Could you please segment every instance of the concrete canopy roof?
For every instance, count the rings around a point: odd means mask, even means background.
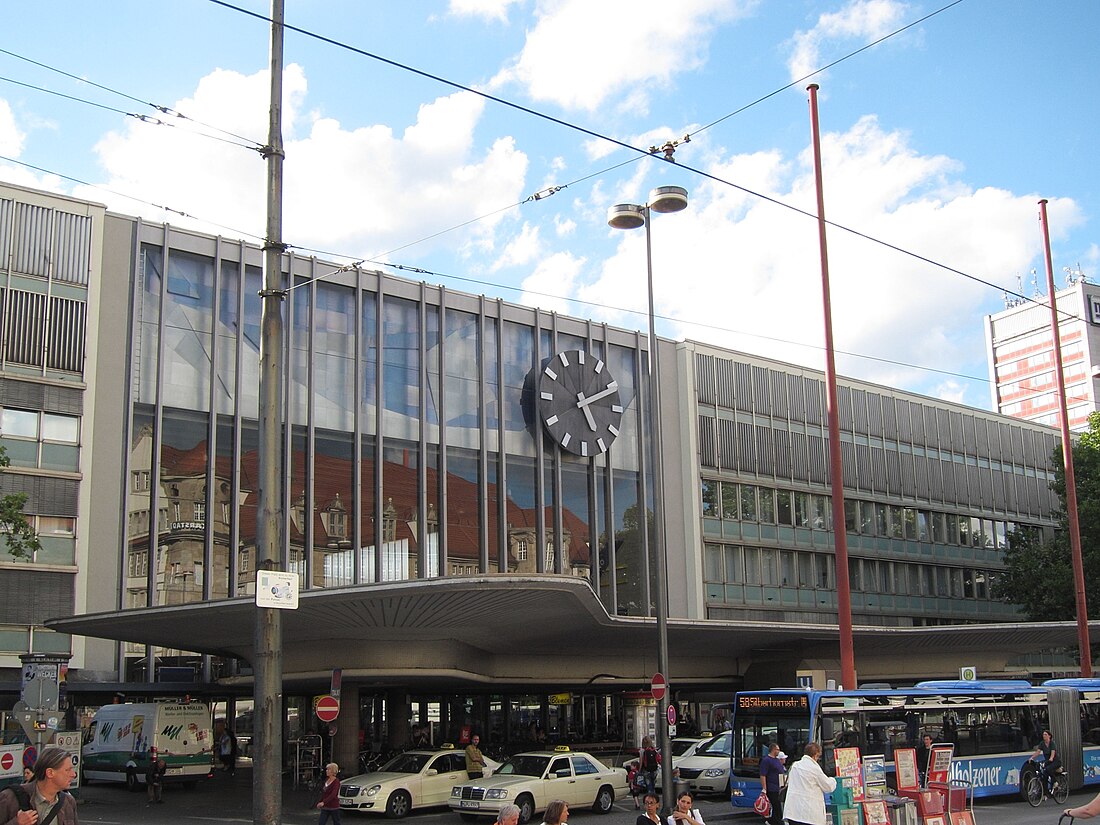
[[[383,684],[517,684],[549,681],[563,686],[587,684],[604,675],[644,683],[655,670],[656,631],[654,618],[610,616],[586,580],[569,576],[492,576],[406,581],[303,592],[297,610],[282,610],[283,677],[287,683],[327,680],[331,667],[343,667],[344,678]],[[752,661],[835,660],[839,655],[837,626],[827,624],[669,619],[670,666],[680,681],[731,685]],[[57,618],[47,623],[55,631],[252,660],[256,607],[251,597]],[[931,676],[951,670],[942,660],[968,656],[1007,657],[1077,643],[1075,622],[909,627],[854,627],[855,656],[863,679],[879,669],[864,667],[860,659],[926,660]]]

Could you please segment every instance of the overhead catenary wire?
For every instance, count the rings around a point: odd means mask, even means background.
[[[153,103],[142,99],[125,92],[96,82],[84,77],[79,76],[56,67],[6,49],[0,48],[0,53],[31,64],[68,78],[80,83],[85,84],[154,109],[168,116],[179,118],[218,132],[244,142],[248,148],[262,148],[263,143],[255,140],[198,120],[170,107]],[[91,103],[78,98],[69,98],[83,102]]]

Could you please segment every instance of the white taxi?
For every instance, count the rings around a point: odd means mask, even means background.
[[[520,808],[519,823],[526,823],[537,813],[543,811],[551,800],[560,799],[572,806],[591,806],[597,813],[610,813],[616,798],[628,796],[627,773],[623,768],[609,768],[590,754],[572,751],[562,745],[554,750],[523,753],[512,756],[490,777],[457,784],[451,791],[450,806],[468,820],[481,816],[495,816],[505,804],[514,804]]]
[[[686,780],[692,792],[700,794],[713,793],[729,794],[730,762],[732,743],[732,732],[727,731],[697,745],[693,754],[674,762],[679,771],[680,780]]]
[[[377,771],[342,779],[339,798],[341,809],[381,813],[391,818],[404,818],[412,809],[447,805],[453,785],[467,779],[464,750],[449,746],[438,750],[410,750],[395,757]],[[500,764],[486,757],[486,775],[499,768]]]

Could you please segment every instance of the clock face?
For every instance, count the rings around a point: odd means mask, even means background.
[[[617,381],[612,377],[603,361],[580,350],[562,351],[551,358],[543,370],[539,382],[539,400],[542,420],[550,437],[564,449],[579,456],[588,457],[606,452],[619,433],[623,411]]]

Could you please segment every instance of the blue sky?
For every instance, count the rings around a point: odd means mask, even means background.
[[[605,227],[607,206],[644,199],[652,186],[678,183],[692,192],[687,211],[653,219],[655,283],[661,332],[821,367],[820,274],[815,221],[713,179],[731,182],[808,211],[815,209],[805,80],[709,128],[702,128],[799,78],[947,5],[885,0],[691,0],[614,3],[603,0],[286,0],[286,22],[642,148],[692,134],[674,166],[297,33],[287,32],[284,125],[287,185],[284,240],[340,262],[363,258],[427,269],[427,281],[644,330],[644,236]],[[1037,200],[1049,198],[1055,269],[1078,268],[1100,280],[1098,110],[1100,4],[1091,0],[965,0],[814,77],[819,82],[827,216],[833,221],[994,284],[1032,294],[1031,269],[1044,281]],[[264,163],[257,152],[197,134],[197,121],[262,143],[267,139],[267,24],[207,0],[58,2],[19,5],[0,35],[0,79],[0,179],[95,199],[115,210],[231,236],[264,231]],[[841,373],[988,408],[982,316],[1003,306],[1001,291],[833,228],[829,234],[835,333]],[[29,84],[133,113],[157,114],[143,105],[20,60],[25,57],[189,116],[160,127],[13,83]],[[236,0],[242,7],[266,16],[267,2]],[[536,192],[561,186],[551,197],[523,202]]]

